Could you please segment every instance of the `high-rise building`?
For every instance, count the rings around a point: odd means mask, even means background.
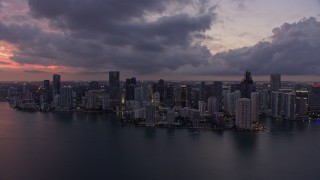
[[[213,114],[219,112],[219,108],[220,110],[219,106],[220,102],[219,104],[219,99],[216,97],[210,97],[209,99],[208,97],[207,106],[208,112],[209,114]]]
[[[52,87],[53,93],[53,97],[55,97],[55,96],[60,94],[60,90],[61,84],[60,79],[61,81],[61,76],[57,74],[54,74],[53,77],[53,82]]]
[[[72,107],[72,87],[70,86],[62,86],[60,89],[60,104],[61,108],[67,109],[71,109]]]
[[[120,75],[119,71],[110,71],[109,74],[109,92],[110,104],[112,108],[116,108],[120,106],[120,100],[121,96],[120,87]]]
[[[50,81],[48,80],[44,80],[43,83],[43,87],[45,91],[43,94],[41,101],[42,101],[42,104],[49,104],[51,101],[50,85]]]
[[[309,92],[309,96],[308,100],[309,102],[308,104],[309,108],[308,106],[309,111],[320,111],[320,84],[315,84],[311,86]]]
[[[165,83],[163,79],[160,79],[158,82],[158,91],[160,95],[160,102],[163,103],[164,102],[165,94]]]
[[[206,97],[206,85],[204,81],[202,81],[200,85],[200,101],[206,101],[207,100]]]
[[[254,122],[258,122],[259,110],[259,93],[257,92],[253,92],[251,95],[251,121]]]
[[[239,90],[236,91],[231,93],[227,93],[225,98],[225,102],[224,107],[226,112],[227,112],[231,115],[235,115],[236,111],[236,107],[237,101],[241,96],[241,94]]]
[[[181,100],[180,98],[181,105],[182,107],[186,107],[187,105],[187,86],[185,85],[181,85],[180,90],[180,96]]]
[[[251,72],[247,71],[245,72],[247,73],[245,73],[243,81],[241,83],[241,98],[246,98],[250,99],[251,98],[251,94],[253,91],[253,82],[251,74]]]
[[[296,104],[295,102],[296,106],[296,112],[297,118],[302,118],[306,115],[307,109],[307,98],[303,97],[296,97],[296,102],[295,100]]]
[[[294,120],[295,118],[295,95],[291,93],[284,93],[283,96],[283,116],[288,119]]]
[[[203,116],[206,112],[206,105],[205,101],[199,101],[198,104],[199,102],[198,109],[200,113],[200,116]]]
[[[284,93],[275,91],[271,93],[271,115],[275,117],[280,117],[282,114],[282,104],[283,106],[282,100],[282,96],[283,94]]]
[[[145,114],[147,126],[154,126],[156,122],[155,114],[156,112],[156,107],[152,105],[149,105],[145,107]]]
[[[269,108],[269,94],[268,89],[264,89],[264,90],[259,91],[259,109],[260,111],[266,113]]]
[[[220,102],[222,98],[222,92],[223,90],[222,85],[222,81],[214,81],[213,86],[213,96],[218,98],[219,100]]]
[[[165,99],[166,103],[165,101],[166,106],[170,106],[169,107],[174,105],[175,94],[174,91],[174,86],[171,84],[169,84],[166,86],[165,93],[166,91],[165,95]]]
[[[242,129],[250,129],[251,127],[251,103],[250,99],[246,98],[241,98],[237,100],[236,121],[235,120],[236,126],[237,128]]]
[[[270,77],[270,90],[273,91],[279,91],[277,90],[281,89],[281,75],[279,74],[271,74]]]
[[[130,79],[126,79],[125,88],[126,88],[126,92],[125,97],[127,101],[130,101],[135,99],[135,93],[136,79],[137,78],[133,77]]]

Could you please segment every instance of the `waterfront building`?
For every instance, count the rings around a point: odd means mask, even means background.
[[[110,104],[113,109],[115,109],[119,108],[120,104],[121,93],[120,90],[120,72],[118,71],[110,71],[109,74],[109,90]]]
[[[295,119],[295,95],[291,93],[284,93],[283,96],[283,116],[288,119],[292,119],[291,120]]]
[[[271,115],[274,117],[281,117],[282,113],[282,109],[283,103],[282,97],[283,93],[275,91],[271,93]]]
[[[237,100],[236,117],[236,127],[240,129],[250,129],[251,127],[251,100],[247,98],[240,98]]]
[[[147,126],[154,126],[156,123],[155,112],[156,114],[156,107],[153,105],[149,105],[145,107],[145,115]]]
[[[72,91],[72,87],[70,86],[62,86],[60,89],[60,107],[63,109],[71,109],[72,107],[72,95],[73,95]]]
[[[296,115],[298,118],[302,118],[306,115],[307,109],[307,105],[308,101],[307,98],[303,97],[296,97],[295,103],[296,105]]]
[[[309,92],[308,104],[309,108],[308,106],[309,111],[320,111],[320,84],[315,84],[311,86]]]

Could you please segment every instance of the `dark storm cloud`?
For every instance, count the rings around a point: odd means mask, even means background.
[[[223,64],[223,67],[228,68],[230,73],[237,73],[242,72],[248,69],[252,71],[256,74],[264,75],[276,72],[291,75],[320,74],[320,23],[314,18],[308,18],[292,24],[285,23],[281,27],[273,29],[273,35],[270,42],[260,42],[251,47],[245,47],[228,51],[228,52],[219,53],[214,56],[214,64]]]
[[[24,70],[23,72],[27,73],[40,74],[47,73],[47,72],[39,70]]]
[[[182,6],[194,5],[192,1],[178,0],[83,0],[76,1],[72,0],[29,0],[30,14],[37,19],[47,19],[53,31],[48,31],[32,23],[18,24],[0,22],[0,39],[15,44],[19,51],[13,55],[13,60],[19,63],[81,67],[95,69],[108,69],[112,68],[133,70],[138,73],[147,73],[169,69],[174,70],[185,65],[197,66],[208,63],[212,56],[207,47],[199,45],[194,40],[208,39],[204,32],[209,30],[216,17],[213,7],[207,6],[206,1],[202,1],[198,9],[193,13],[181,12],[169,13],[168,9],[171,5]],[[159,14],[158,18],[150,19],[149,15]]]

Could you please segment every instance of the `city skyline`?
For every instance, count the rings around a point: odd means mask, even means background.
[[[63,75],[65,80],[104,80],[107,71],[118,70],[122,72],[121,80],[131,76],[144,80],[166,79],[171,80],[238,80],[242,75],[243,71],[248,70],[252,72],[257,80],[268,80],[268,74],[281,73],[283,80],[312,81],[319,81],[319,32],[320,23],[319,19],[320,1],[314,0],[305,2],[284,0],[280,2],[276,1],[247,0],[205,1],[151,1],[145,2],[141,0],[114,2],[116,1],[80,1],[76,5],[72,1],[32,0],[0,0],[0,81],[35,80],[41,80],[38,76],[48,78],[54,73]]]

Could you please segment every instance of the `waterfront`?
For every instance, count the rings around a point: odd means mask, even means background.
[[[15,111],[9,108],[8,104],[3,102],[0,107],[0,179],[95,179],[223,179],[319,179],[318,167],[320,160],[320,122],[316,121],[310,122],[296,122],[266,119],[262,119],[261,123],[268,128],[271,132],[249,133],[243,133],[228,131],[221,132],[200,130],[197,134],[194,130],[182,129],[141,128],[129,126],[125,127],[117,127],[116,118],[111,115],[100,113],[67,112],[51,113],[34,113]]]

